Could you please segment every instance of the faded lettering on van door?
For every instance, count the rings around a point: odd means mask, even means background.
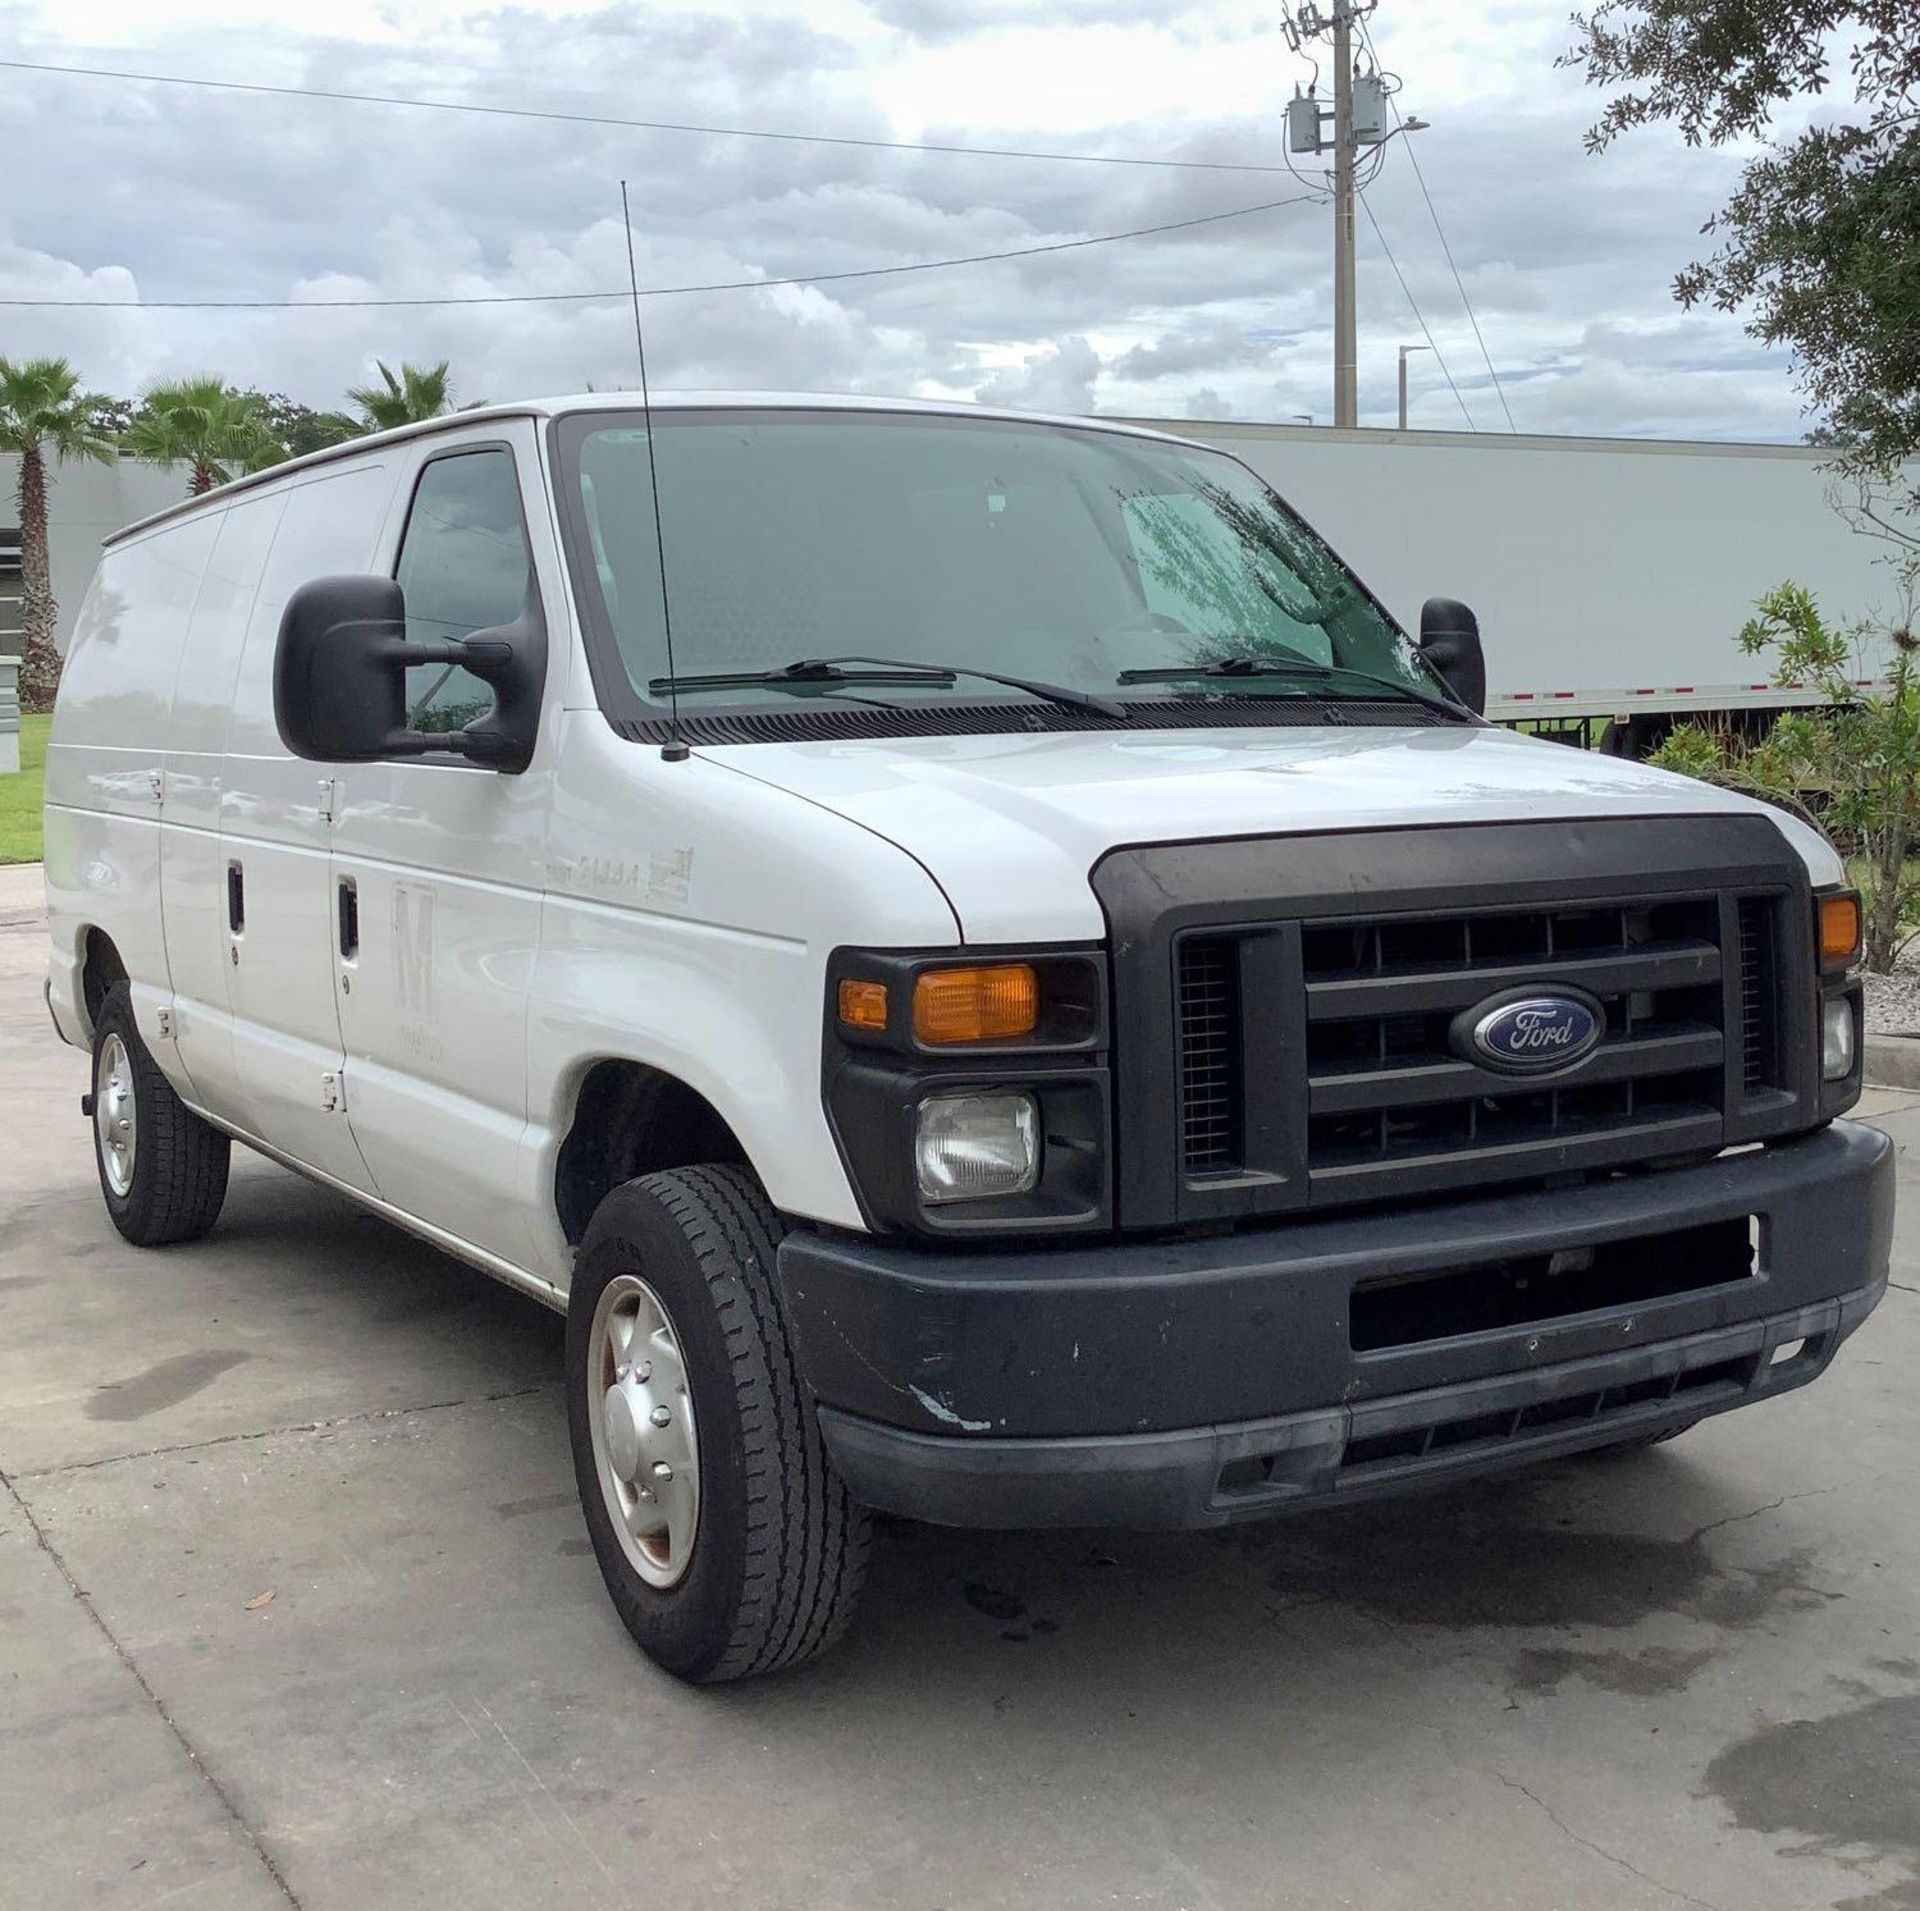
[[[397,1030],[404,1048],[418,1060],[439,1060],[444,1047],[432,1026],[435,1010],[434,889],[422,885],[397,883],[393,887],[393,950],[395,1001],[398,1009]]]

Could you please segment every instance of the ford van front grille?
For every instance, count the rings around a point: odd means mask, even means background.
[[[1549,1170],[1603,1156],[1612,1160],[1719,1146],[1725,1060],[1717,897],[1710,895],[1613,906],[1306,923],[1303,928],[1308,1096],[1308,1167],[1315,1193],[1364,1192],[1375,1183],[1401,1193],[1470,1185],[1537,1158]],[[1460,1017],[1506,991],[1574,989],[1600,1005],[1605,1024],[1597,1045],[1575,1066],[1515,1077],[1492,1070],[1461,1038]]]
[[[1115,852],[1095,873],[1114,928],[1121,1191],[1134,1223],[1230,1218],[1551,1182],[1701,1156],[1817,1120],[1810,934],[1805,872],[1772,825],[1757,818],[1671,819],[1627,825],[1517,825],[1377,832]],[[1547,1032],[1545,1053],[1500,1051],[1502,1011],[1514,1003]]]

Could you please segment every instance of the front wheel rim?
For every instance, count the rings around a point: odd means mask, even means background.
[[[619,1275],[609,1282],[597,1301],[590,1335],[586,1405],[598,1478],[607,1512],[627,1560],[646,1583],[662,1591],[678,1583],[688,1569],[697,1535],[700,1509],[699,1449],[693,1399],[677,1332],[660,1296],[638,1275]]]
[[[113,1195],[125,1199],[133,1184],[138,1133],[138,1118],[133,1067],[128,1047],[118,1033],[109,1033],[102,1043],[96,1075],[94,1117],[103,1173]]]

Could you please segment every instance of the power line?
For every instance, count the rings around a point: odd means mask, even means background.
[[[862,280],[1027,258],[1172,233],[1249,217],[1325,196],[1310,193],[1141,228],[973,255],[868,268],[719,282],[638,288],[638,297],[650,298]],[[137,300],[0,297],[0,307],[62,309],[215,310],[307,310],[570,304],[635,296],[629,287],[614,290],[539,294],[503,294],[359,299],[263,300]]]
[[[1399,266],[1365,194],[1357,194],[1359,203],[1427,342],[1471,430],[1478,432],[1479,428],[1474,420]]]
[[[650,120],[580,112],[248,82],[0,59],[0,69],[285,98],[305,99],[680,134],[944,155],[1273,175],[1291,168],[1268,164],[998,148]]]
[[[1427,186],[1411,139],[1403,138],[1403,144],[1464,307],[1510,431],[1518,430],[1482,333],[1478,318],[1455,260],[1431,193]],[[1377,69],[1381,63],[1363,14],[1360,18],[1361,33]],[[1396,100],[1390,91],[1385,97],[1397,125],[1404,130]]]

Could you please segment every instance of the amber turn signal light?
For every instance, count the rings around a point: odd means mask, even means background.
[[[1021,963],[923,971],[916,979],[913,1000],[913,1029],[918,1040],[929,1045],[1011,1040],[1034,1032],[1038,1022],[1038,982],[1033,966]]]
[[[1823,966],[1838,967],[1850,963],[1859,952],[1862,941],[1862,922],[1860,900],[1856,893],[1847,892],[1823,897],[1819,900],[1820,956]]]
[[[888,1016],[888,998],[886,986],[875,980],[843,979],[839,982],[837,994],[838,1017],[843,1026],[875,1032],[885,1032]]]

